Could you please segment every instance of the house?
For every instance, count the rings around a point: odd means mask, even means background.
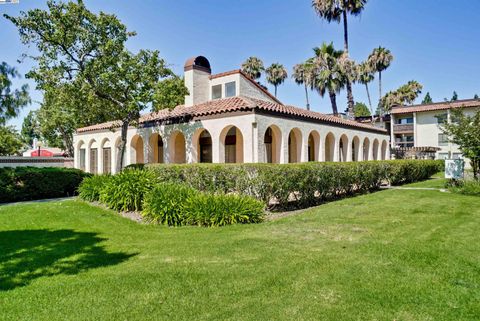
[[[418,154],[428,155],[432,158],[440,159],[453,158],[453,159],[462,157],[462,154],[457,145],[449,142],[448,137],[442,133],[440,126],[445,120],[451,121],[451,109],[461,108],[465,114],[471,115],[480,110],[480,99],[457,100],[456,101],[407,106],[397,106],[392,108],[391,113],[391,147],[393,152],[405,153],[413,157],[418,156]]]
[[[236,70],[212,75],[209,61],[202,55],[187,60],[184,67],[185,84],[189,91],[189,95],[185,97],[185,103],[172,110],[164,110],[143,115],[138,122],[138,126],[129,128],[127,136],[127,148],[124,158],[124,165],[139,163],[288,163],[314,161],[351,161],[387,159],[391,156],[388,144],[389,137],[386,130],[357,122],[327,115],[283,104],[255,81],[240,70]],[[94,173],[114,173],[120,139],[119,122],[108,122],[78,129],[74,135],[75,157],[75,167]]]

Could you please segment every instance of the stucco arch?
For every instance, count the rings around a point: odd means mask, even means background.
[[[360,140],[358,136],[354,136],[352,140],[352,161],[360,161],[362,158],[362,156],[360,148]]]
[[[288,140],[288,162],[291,163],[296,163],[301,161],[302,149],[302,134],[299,128],[294,128],[290,130]]]
[[[386,140],[384,140],[382,141],[381,150],[381,160],[386,160],[387,158],[387,152],[388,144]]]
[[[164,163],[164,144],[162,136],[158,133],[154,133],[150,136],[149,141],[149,162],[152,163]]]
[[[212,137],[210,133],[207,129],[203,128],[198,128],[195,132],[192,137],[193,147],[193,158],[194,162],[205,163],[213,163],[213,144]]]
[[[265,163],[280,163],[282,138],[282,133],[279,127],[275,125],[269,125],[265,131],[264,136]]]
[[[371,160],[370,157],[370,150],[371,146],[370,145],[370,141],[368,137],[365,137],[364,141],[363,142],[363,160],[368,161],[366,160]]]
[[[339,161],[344,162],[346,162],[348,159],[348,148],[349,140],[346,134],[342,134],[339,140]]]
[[[312,130],[314,131],[311,131],[308,137],[308,161],[319,161],[320,159],[320,135],[317,130]]]
[[[145,163],[144,152],[144,145],[143,138],[138,134],[137,134],[132,137],[130,144],[131,152],[130,151],[131,159],[131,163],[134,164],[141,164]]]
[[[330,132],[326,135],[325,140],[325,161],[330,161],[330,162],[335,160],[335,137],[333,133]]]
[[[379,148],[380,148],[378,139],[376,137],[373,142],[373,147],[372,145],[373,151],[373,160],[378,160],[379,158]]]
[[[186,141],[185,137],[183,133],[177,130],[173,132],[172,131],[170,138],[169,145],[169,149],[170,159],[172,163],[186,163]]]
[[[240,129],[233,125],[229,125],[222,130],[220,134],[220,145],[219,143],[220,151],[220,162],[229,163],[244,163],[244,144],[243,135]]]

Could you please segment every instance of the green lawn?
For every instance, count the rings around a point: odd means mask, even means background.
[[[175,228],[141,225],[120,217],[112,212],[91,206],[80,201],[62,201],[0,206],[0,320],[269,320],[480,320],[480,198],[425,190],[387,190],[325,204],[297,215],[261,224],[208,229],[189,227]],[[443,182],[431,179],[433,186]]]

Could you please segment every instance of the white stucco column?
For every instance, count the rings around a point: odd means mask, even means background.
[[[220,153],[220,134],[218,133],[211,133],[212,139],[212,162],[215,163],[224,163],[224,159],[221,160],[219,159],[221,158]],[[224,158],[224,155],[222,155],[223,157]]]
[[[333,161],[335,162],[339,162],[340,158],[340,153],[339,142],[339,138],[338,140],[335,136],[334,143],[334,150]]]
[[[364,159],[364,152],[363,154],[364,148],[364,144],[363,140],[365,139],[360,139],[358,148],[357,153],[358,161],[363,161]]]
[[[352,142],[349,137],[349,140],[347,144],[347,151],[346,160],[347,162],[351,162],[353,160],[352,157]]]
[[[250,147],[251,153],[251,158],[250,162],[253,163],[258,163],[259,161],[260,147],[264,145],[259,142],[262,141],[263,143],[263,137],[259,137],[258,130],[258,126],[257,122],[252,122],[251,138],[250,143],[251,141],[251,144],[247,144],[245,140],[244,142],[247,148]],[[248,160],[247,153],[244,153],[245,160],[243,161],[248,162]]]
[[[91,150],[90,146],[87,145],[86,151],[85,154],[85,171],[89,173],[91,172],[90,160],[91,156]]]
[[[308,143],[309,135],[302,132],[302,142],[301,146],[298,147],[301,148],[300,153],[301,153],[300,162],[308,162]]]
[[[281,164],[285,164],[288,163],[289,157],[289,147],[288,143],[289,135],[289,131],[282,131],[282,140],[280,154],[280,162]]]
[[[321,162],[325,162],[325,138],[324,136],[320,136],[320,140],[318,146],[319,144],[319,151],[318,160]]]
[[[374,160],[373,155],[373,150],[374,146],[373,142],[374,141],[370,142],[369,146],[368,155],[368,159],[370,160]]]
[[[415,111],[413,114],[413,120],[414,124],[413,122],[414,132],[414,147],[417,147],[417,114]]]
[[[390,130],[390,147],[393,148],[395,147],[395,138],[394,131],[395,117],[392,113],[391,115]]]

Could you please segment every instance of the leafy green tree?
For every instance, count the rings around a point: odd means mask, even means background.
[[[22,43],[35,46],[39,54],[34,59],[37,63],[36,67],[29,72],[28,76],[37,82],[37,87],[41,89],[61,83],[65,83],[85,90],[99,99],[104,100],[110,108],[107,112],[112,120],[118,120],[121,125],[121,136],[117,166],[117,170],[121,170],[127,143],[126,139],[128,127],[137,123],[141,111],[152,104],[158,81],[164,77],[172,75],[157,51],[140,50],[136,55],[125,49],[126,40],[136,33],[128,32],[126,26],[114,15],[103,13],[95,14],[88,10],[81,0],[64,3],[50,0],[47,4],[48,10],[36,9],[21,13],[19,17],[4,16],[18,27]]]
[[[292,76],[297,84],[300,85],[304,85],[305,90],[306,102],[306,106],[307,110],[310,110],[309,98],[308,93],[308,88],[312,86],[311,85],[313,77],[313,71],[314,67],[312,63],[307,61],[303,63],[297,64],[293,67],[293,71]]]
[[[427,92],[423,100],[422,99],[422,104],[429,104],[433,102],[433,101],[429,93],[430,92]]]
[[[368,0],[313,0],[312,5],[317,14],[323,19],[329,22],[329,23],[333,21],[339,23],[343,21],[344,31],[344,51],[348,59],[349,53],[348,28],[348,14],[358,16],[363,10]],[[352,116],[354,107],[354,100],[352,90],[351,81],[347,78],[346,86],[347,88],[347,94],[349,110],[349,114]]]
[[[479,99],[479,98],[478,94],[475,94],[473,99]]]
[[[261,59],[257,58],[258,57],[251,56],[244,62],[243,63],[241,67],[242,71],[248,75],[250,77],[255,80],[259,79],[264,71],[265,71],[264,65]]]
[[[386,70],[390,65],[393,59],[393,56],[389,50],[383,47],[379,47],[374,49],[372,53],[369,56],[367,60],[370,67],[373,72],[378,72],[379,78],[379,104],[380,110],[384,109],[381,104],[382,96],[382,72]]]
[[[469,159],[474,174],[474,178],[478,180],[480,173],[480,111],[477,111],[474,115],[469,116],[462,112],[461,108],[451,109],[451,119],[455,121],[442,123],[440,126],[441,130],[448,136],[450,141],[458,145],[464,156]]]
[[[321,47],[315,47],[314,49],[315,57],[311,59],[311,60],[315,67],[314,76],[312,83],[312,89],[315,89],[323,97],[327,91],[328,92],[332,107],[332,112],[336,117],[338,114],[338,109],[336,101],[336,96],[345,85],[345,77],[342,73],[339,63],[339,60],[344,53],[340,50],[335,50],[333,43],[328,44],[323,43]]]
[[[398,105],[407,105],[412,104],[419,95],[424,87],[416,81],[412,80],[407,83],[408,84],[403,85],[396,90],[388,93],[381,99],[381,106],[383,106],[383,112],[390,111],[393,106]]]
[[[0,65],[0,125],[5,124],[7,120],[13,118],[17,116],[19,110],[30,103],[30,100],[28,92],[28,85],[24,85],[19,89],[12,89],[12,79],[20,77],[20,76],[16,69],[9,66],[7,63],[3,62]]]
[[[356,102],[354,109],[354,113],[355,117],[364,117],[371,116],[371,113],[367,105],[361,102]]]
[[[22,139],[24,143],[31,147],[33,147],[33,143],[34,139],[38,139],[41,137],[40,134],[39,124],[37,118],[37,112],[35,111],[30,111],[23,121],[21,132]]]
[[[458,95],[456,91],[454,91],[451,99],[452,103],[453,101],[457,101],[458,99]]]
[[[154,98],[153,111],[157,111],[161,109],[172,109],[177,106],[183,104],[186,96],[190,93],[184,84],[184,79],[175,75],[159,82],[156,89],[154,94]]]
[[[288,76],[287,70],[285,68],[282,64],[276,63],[271,64],[266,70],[267,80],[267,82],[273,85],[274,89],[275,97],[277,97],[277,87],[283,83]]]
[[[0,156],[8,156],[19,155],[21,150],[23,147],[23,143],[20,134],[16,131],[14,127],[10,126],[0,126]]]

